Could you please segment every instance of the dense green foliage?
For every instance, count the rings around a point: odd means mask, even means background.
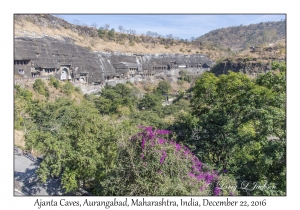
[[[187,74],[187,71],[185,70],[180,70],[179,75],[180,73],[180,77],[177,79],[180,81],[186,81],[190,83],[192,80],[192,76]]]
[[[69,82],[65,82],[61,87],[61,92],[67,95],[69,95],[73,93],[74,91],[74,86]]]
[[[134,107],[137,100],[137,98],[133,91],[127,86],[123,84],[117,84],[115,87],[109,86],[102,90],[101,95],[100,97],[95,97],[89,100],[95,101],[94,102],[96,107],[102,115],[103,114],[113,114],[124,111],[124,107],[130,108],[125,111],[125,113],[130,113],[130,112]]]
[[[49,94],[49,90],[44,81],[40,79],[36,79],[33,85],[33,89],[40,94],[46,96],[44,97],[48,98],[50,93]]]
[[[60,81],[55,78],[56,77],[50,76],[49,80],[49,84],[56,88],[57,90],[60,86]]]
[[[70,82],[62,83],[51,77],[48,84],[60,89],[64,96],[51,101],[41,98],[34,100],[32,95],[41,94],[46,96],[47,84],[37,79],[34,86],[35,93],[16,85],[15,90],[14,123],[15,129],[24,130],[26,134],[26,148],[43,155],[43,160],[38,171],[39,178],[44,182],[51,177],[60,177],[65,192],[74,192],[79,186],[87,189],[96,195],[286,195],[286,67],[284,63],[273,62],[272,70],[252,80],[244,74],[230,72],[226,75],[217,76],[207,72],[197,79],[195,86],[185,93],[181,92],[170,105],[163,106],[162,102],[170,89],[169,83],[161,81],[153,93],[142,94],[133,84],[121,84],[106,87],[98,94],[85,96],[79,99],[73,94],[74,88]],[[225,186],[237,186],[229,188]]]
[[[106,33],[103,27],[100,27],[98,30],[98,34],[100,38],[104,38],[106,34]]]
[[[276,190],[262,189],[258,189],[251,191],[243,191],[244,194],[259,195],[280,195],[285,194],[286,187],[285,183],[286,175],[286,137],[285,90],[285,65],[274,63],[273,68],[275,69],[280,68],[279,72],[272,71],[259,76],[256,80],[251,80],[245,74],[231,72],[227,75],[222,75],[218,77],[210,73],[206,73],[197,81],[193,92],[192,107],[192,113],[179,117],[178,120],[177,128],[181,128],[183,135],[183,142],[187,143],[198,155],[202,161],[214,165],[220,172],[225,170],[234,175],[239,182],[247,181],[252,185],[255,183],[276,187]]]
[[[161,108],[161,97],[155,94],[146,93],[144,96],[139,102],[138,106],[140,110],[156,110]]]
[[[22,88],[18,85],[15,85],[14,89],[15,93],[15,96],[14,101],[15,99],[14,106],[14,128],[18,130],[21,130],[23,126],[26,132],[25,120],[28,113],[32,110],[32,106],[33,100],[32,102],[32,97],[33,93],[28,90]]]
[[[37,129],[32,131],[26,135],[26,147],[33,147],[44,156],[44,160],[41,164],[38,174],[42,181],[46,181],[48,177],[57,177],[62,173],[62,183],[67,192],[75,190],[79,187],[81,181],[84,187],[86,182],[95,179],[96,175],[100,177],[105,173],[107,169],[113,166],[116,147],[115,142],[115,136],[117,133],[114,126],[103,121],[97,110],[91,103],[84,101],[78,104],[68,99],[59,98],[57,101],[41,106],[39,112],[34,115],[34,120],[38,127]]]
[[[171,89],[171,86],[169,82],[165,81],[160,81],[158,84],[158,86],[155,91],[157,93],[164,94],[162,95],[167,94],[168,94]]]

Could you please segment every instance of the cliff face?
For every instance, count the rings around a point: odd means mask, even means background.
[[[90,84],[103,83],[108,80],[128,79],[137,76],[141,77],[150,76],[168,71],[179,69],[188,69],[200,72],[207,70],[214,64],[204,55],[156,54],[145,54],[123,53],[114,52],[110,53],[104,52],[93,52],[83,47],[74,44],[72,39],[63,37],[59,39],[47,36],[41,38],[25,37],[15,37],[14,56],[15,64],[14,73],[24,78],[46,78],[51,75],[61,80],[69,80],[75,82],[82,82]]]
[[[60,78],[62,72],[61,67],[65,66],[68,70],[73,71],[74,76],[78,72],[82,72],[89,71],[89,78],[93,83],[94,79],[92,78],[101,78],[101,71],[99,71],[99,59],[97,59],[96,55],[92,53],[87,49],[73,44],[71,39],[66,38],[62,40],[59,40],[48,37],[42,38],[19,37],[15,39],[14,57],[15,61],[27,60],[28,64],[24,68],[23,77],[28,78],[43,76],[49,76],[48,69],[54,69],[53,75],[54,75],[58,78]],[[15,74],[20,74],[19,70],[24,66],[16,64],[15,67]],[[40,75],[37,74],[40,72]]]
[[[254,77],[261,73],[265,73],[271,69],[271,65],[262,63],[256,61],[240,62],[224,61],[226,62],[222,62],[216,65],[211,68],[211,72],[217,75],[226,74],[227,74],[229,70],[233,71],[234,72],[241,72]]]

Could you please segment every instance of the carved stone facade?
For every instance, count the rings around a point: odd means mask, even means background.
[[[63,41],[48,37],[41,38],[21,37],[15,37],[15,51],[14,65],[16,74],[24,78],[47,78],[52,75],[58,79],[64,81],[71,81],[75,83],[99,85],[107,84],[113,80],[117,81],[127,79],[154,76],[158,74],[164,74],[168,75],[170,71],[181,69],[204,69],[209,70],[213,63],[204,55],[199,55],[161,54],[134,54],[98,52],[92,52],[85,48],[75,45],[71,40],[67,38]]]

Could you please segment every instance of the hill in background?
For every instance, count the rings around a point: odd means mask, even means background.
[[[258,24],[252,24],[244,26],[243,25],[239,26],[223,28],[214,30],[204,35],[197,38],[195,42],[206,45],[211,45],[220,49],[236,51],[249,48],[251,46],[265,46],[271,43],[275,43],[282,40],[286,37],[286,21],[277,21],[275,22],[262,22]]]

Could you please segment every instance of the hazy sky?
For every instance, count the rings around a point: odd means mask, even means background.
[[[134,29],[137,34],[147,33],[147,31],[156,32],[161,35],[166,36],[167,34],[171,34],[175,37],[179,37],[185,39],[189,39],[192,37],[198,37],[215,29],[231,26],[247,25],[257,23],[271,21],[279,21],[287,17],[283,14],[279,15],[267,14],[263,14],[247,15],[243,14],[217,15],[210,14],[210,15],[189,14],[183,15],[171,15],[167,14],[163,15],[146,14],[124,15],[107,14],[103,15],[89,14],[84,15],[82,14],[66,14],[68,15],[57,14],[70,23],[77,23],[89,25],[96,24],[98,28],[106,24],[110,24],[110,29],[113,28],[118,31],[118,26],[122,26],[126,29]]]

